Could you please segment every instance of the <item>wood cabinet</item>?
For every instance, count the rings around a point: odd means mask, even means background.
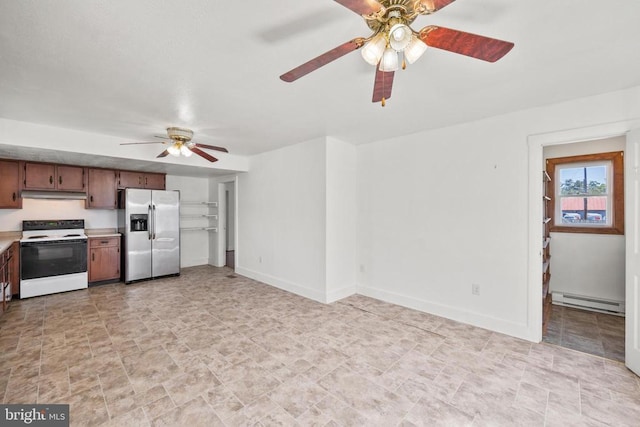
[[[550,232],[552,216],[551,211],[552,207],[550,194],[553,194],[553,184],[549,175],[546,171],[543,171],[544,192],[543,197],[543,239],[542,262],[542,278],[543,318],[543,334],[546,333],[548,321],[550,315],[552,298],[549,289],[551,273],[550,270],[550,261],[551,257],[550,252]]]
[[[98,209],[116,209],[117,205],[116,188],[116,170],[89,168],[88,173],[87,197],[85,205],[87,209],[93,208]]]
[[[89,283],[100,282],[110,280],[119,280],[120,276],[120,237],[89,237],[89,261],[88,269]]]
[[[6,311],[8,307],[8,304],[12,297],[12,283],[11,281],[14,276],[13,271],[15,263],[14,264],[15,245],[13,244],[0,253],[0,312]]]
[[[166,175],[159,173],[150,173],[130,171],[118,171],[118,189],[133,188],[140,188],[161,190],[165,190],[165,181]]]
[[[47,190],[70,191],[85,191],[85,168],[76,166],[60,165],[25,162],[24,165],[23,188],[27,190]]]
[[[12,258],[9,277],[11,285],[11,291],[12,295],[18,295],[20,292],[20,248],[19,243],[17,241],[13,243],[11,248],[12,252]]]
[[[19,161],[11,160],[0,160],[0,208],[7,209],[18,209],[22,208],[22,200],[20,196],[20,165]]]

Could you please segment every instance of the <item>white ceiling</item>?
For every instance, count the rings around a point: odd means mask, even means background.
[[[640,4],[637,0],[567,0],[551,2],[516,0],[458,0],[432,16],[418,17],[412,28],[435,24],[514,42],[516,47],[500,61],[492,64],[432,48],[417,62],[395,76],[393,95],[385,108],[371,102],[374,68],[366,64],[356,51],[291,84],[282,82],[278,75],[354,37],[371,34],[362,18],[332,0],[223,1],[217,0],[1,0],[0,5],[0,117],[114,136],[126,141],[146,141],[172,124],[195,129],[195,141],[226,146],[232,154],[250,155],[326,135],[359,144],[595,94],[640,85],[640,56],[638,52]],[[162,146],[144,146],[151,160]],[[126,158],[128,147],[118,147],[114,157]]]

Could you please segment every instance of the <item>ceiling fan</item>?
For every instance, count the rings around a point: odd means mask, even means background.
[[[170,127],[166,129],[168,137],[156,136],[154,137],[170,140],[168,141],[136,142],[132,143],[121,143],[120,145],[154,144],[156,143],[169,144],[169,147],[157,156],[157,158],[165,157],[170,154],[177,157],[181,155],[188,157],[194,153],[202,157],[211,162],[216,162],[218,159],[201,150],[201,148],[223,152],[229,152],[226,148],[215,146],[191,142],[193,135],[193,131],[189,129],[177,127]]]
[[[362,55],[366,62],[377,67],[376,71],[372,102],[380,102],[383,107],[386,99],[390,99],[395,71],[399,69],[399,56],[402,57],[402,69],[406,69],[406,62],[413,64],[424,52],[428,46],[441,49],[490,62],[494,62],[506,55],[513,47],[513,43],[447,28],[429,25],[418,31],[413,30],[409,25],[420,15],[431,15],[456,0],[334,0],[363,17],[373,34],[367,38],[357,37],[279,76],[284,82],[292,82],[309,73],[349,53],[362,47]]]

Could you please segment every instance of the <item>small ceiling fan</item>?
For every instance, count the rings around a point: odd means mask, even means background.
[[[170,140],[168,141],[136,142],[132,143],[122,143],[119,145],[157,144],[156,143],[168,144],[170,146],[156,157],[165,157],[170,154],[177,157],[181,155],[188,157],[194,153],[202,157],[211,162],[216,162],[218,159],[201,150],[201,148],[223,152],[229,152],[226,148],[215,146],[191,142],[193,135],[193,131],[189,129],[177,127],[170,127],[166,129],[168,137],[156,136],[154,137]]]
[[[404,70],[407,62],[412,65],[424,52],[428,46],[490,62],[494,62],[506,55],[513,47],[513,43],[447,28],[429,25],[418,31],[413,30],[409,25],[420,15],[431,15],[456,0],[335,0],[335,1],[363,17],[373,34],[367,38],[357,37],[279,76],[284,82],[292,82],[309,73],[349,53],[362,47],[362,55],[367,63],[376,66],[376,71],[372,102],[380,102],[383,107],[386,99],[390,99],[395,71],[399,69],[399,56]]]

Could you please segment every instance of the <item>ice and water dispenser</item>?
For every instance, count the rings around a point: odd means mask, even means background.
[[[148,231],[148,214],[130,214],[130,231],[134,232],[141,231]]]

